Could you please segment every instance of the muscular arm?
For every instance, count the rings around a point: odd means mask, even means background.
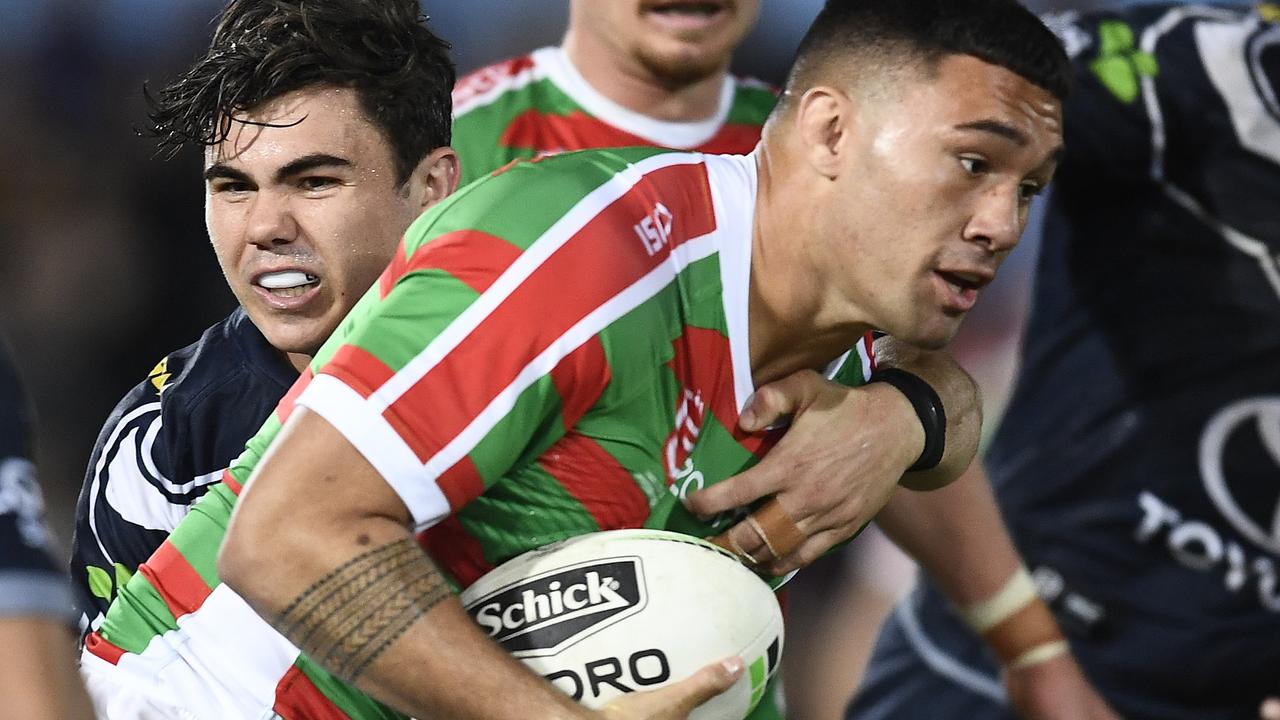
[[[911,404],[901,392],[885,382],[850,388],[830,382],[813,372],[802,372],[759,388],[741,424],[745,430],[758,431],[789,414],[793,419],[785,437],[756,467],[689,496],[689,509],[703,515],[712,515],[773,496],[798,531],[778,535],[798,538],[798,542],[787,546],[771,535],[769,541],[779,557],[773,558],[753,525],[742,521],[721,536],[724,544],[756,557],[776,576],[804,566],[855,533],[883,507],[899,484],[916,489],[938,488],[955,479],[974,458],[982,422],[977,386],[952,358],[944,352],[918,350],[884,336],[875,343],[878,366],[897,367],[917,374],[937,391],[947,415],[946,443],[941,463],[931,470],[907,473],[924,448],[924,430]]]
[[[503,652],[473,624],[428,556],[417,548],[409,531],[410,517],[401,500],[354,447],[320,416],[300,408],[290,419],[246,487],[233,516],[219,560],[219,575],[282,633],[316,661],[373,696],[415,717],[484,718],[569,718],[594,716]]]
[[[399,497],[357,450],[323,418],[301,407],[292,416],[244,489],[233,516],[217,563],[220,577],[281,633],[317,662],[372,696],[415,717],[497,719],[606,717],[612,720],[682,720],[697,705],[732,686],[742,674],[742,660],[733,658],[708,666],[686,679],[655,691],[634,693],[612,701],[598,713],[579,705],[503,651],[474,625],[430,558],[412,540],[409,514]]]

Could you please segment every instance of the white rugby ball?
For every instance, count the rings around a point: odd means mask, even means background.
[[[571,696],[590,707],[598,707],[626,692],[655,689],[686,677],[708,664],[733,655],[741,655],[748,669],[729,691],[704,704],[690,716],[691,720],[742,720],[758,704],[778,666],[783,644],[782,614],[770,587],[727,552],[706,541],[674,532],[638,529],[600,532],[575,537],[523,554],[494,569],[464,591],[460,599],[473,619],[499,644]]]

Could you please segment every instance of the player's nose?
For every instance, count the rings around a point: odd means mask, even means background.
[[[290,199],[282,194],[260,191],[254,194],[245,229],[245,242],[264,248],[293,242],[298,236],[298,224],[293,212]]]
[[[993,187],[982,195],[978,199],[964,231],[965,239],[985,246],[990,252],[998,254],[1006,253],[1014,248],[1018,242],[1025,222],[1026,209],[1020,197],[1018,188]]]

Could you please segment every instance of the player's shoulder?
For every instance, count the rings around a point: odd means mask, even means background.
[[[547,51],[544,49],[513,57],[479,68],[464,75],[456,84],[452,93],[454,119],[467,115],[476,109],[490,105],[502,99],[527,91],[546,74],[539,64],[539,57]]]
[[[650,147],[633,147],[584,150],[516,161],[468,185],[421,216],[405,234],[405,247],[409,255],[443,235],[465,232],[497,238],[523,252],[554,228],[565,230],[576,228],[587,231],[633,217],[629,224],[639,222],[660,202],[713,212],[708,184],[709,166],[721,156]]]
[[[219,391],[229,386],[235,387],[237,396],[258,390],[270,397],[279,397],[291,381],[288,370],[241,308],[237,308],[232,314],[206,329],[197,341],[166,354],[150,369],[145,378],[131,389],[117,406],[104,429],[104,433],[127,417],[149,412],[160,413],[180,419],[186,424],[197,423],[202,415],[220,415],[227,409],[218,406]]]

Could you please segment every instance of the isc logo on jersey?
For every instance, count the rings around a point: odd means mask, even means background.
[[[476,622],[488,632],[492,638],[517,657],[555,654],[590,632],[623,619],[641,610],[645,603],[643,576],[639,558],[631,557],[588,562],[529,578],[481,597],[468,605],[468,611]]]

